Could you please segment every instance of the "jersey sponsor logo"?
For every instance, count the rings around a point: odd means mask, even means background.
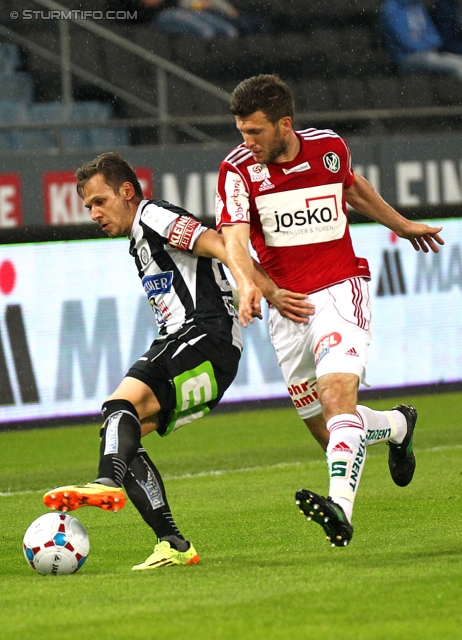
[[[275,193],[259,195],[255,199],[261,221],[267,246],[294,246],[326,242],[342,238],[345,232],[347,220],[342,207],[342,183],[324,185]]]
[[[237,174],[233,172],[228,172],[225,181],[226,203],[226,208],[229,214],[230,219],[230,223],[246,220],[248,219],[248,197],[244,183],[241,177]]]
[[[259,191],[261,192],[269,190],[274,188],[274,184],[272,184],[270,180],[266,179],[260,184]]]
[[[340,159],[338,155],[334,152],[327,152],[323,157],[323,161],[325,168],[333,173],[337,173],[340,168]]]
[[[153,275],[147,275],[142,278],[142,284],[151,305],[155,305],[155,296],[161,294],[165,294],[170,292],[172,287],[173,271],[168,271]]]
[[[290,169],[287,169],[283,168],[282,170],[285,175],[287,175],[293,173],[302,172],[311,169],[311,168],[310,164],[306,161]]]
[[[339,477],[345,478],[349,475],[350,465],[349,461],[345,460],[336,460],[331,463],[330,468],[330,478],[336,478],[334,477],[341,478]]]
[[[315,361],[316,365],[329,353],[331,349],[339,344],[342,340],[341,335],[337,332],[333,332],[322,337],[318,343],[315,348]]]
[[[366,439],[364,436],[360,436],[360,442],[358,451],[354,461],[352,467],[349,483],[351,489],[354,493],[356,491],[365,459],[366,451]]]
[[[269,170],[266,165],[259,164],[249,165],[248,169],[249,175],[252,182],[261,182],[270,177]]]
[[[298,409],[308,406],[314,403],[318,398],[316,381],[310,381],[306,380],[291,384],[288,388],[288,391],[294,405]]]
[[[186,251],[192,248],[191,243],[195,230],[200,226],[200,222],[189,216],[180,216],[173,225],[168,240],[169,244],[173,247],[179,250]]]

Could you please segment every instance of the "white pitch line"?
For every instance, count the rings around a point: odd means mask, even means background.
[[[313,465],[321,464],[325,465],[325,461],[321,458],[320,460],[300,461],[273,464],[233,469],[215,470],[192,473],[188,473],[177,475],[172,475],[166,474],[163,476],[165,480],[178,480],[227,475],[234,473],[241,473],[295,467],[305,465]],[[447,450],[462,449],[462,445],[451,445],[434,447],[426,449],[415,449],[416,454],[440,452]],[[5,492],[0,492],[0,497],[10,497],[28,495],[38,493],[45,493],[49,488],[38,490],[29,490]]]
[[[325,464],[324,460],[315,460],[303,462],[298,461],[287,463],[279,463],[272,465],[248,467],[235,469],[206,471],[195,473],[188,473],[177,475],[164,474],[163,477],[166,480],[179,480],[226,475],[234,473],[241,473],[274,469],[294,467],[309,464]],[[38,493],[44,493],[50,490],[48,488],[40,490],[29,490],[5,492],[0,492],[0,497],[6,497],[28,495]]]

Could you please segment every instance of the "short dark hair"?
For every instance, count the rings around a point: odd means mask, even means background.
[[[106,152],[98,156],[94,159],[85,163],[76,171],[75,176],[77,180],[77,190],[80,196],[83,197],[83,190],[87,182],[95,175],[100,174],[104,177],[105,182],[113,189],[114,193],[118,193],[121,186],[124,182],[129,182],[133,185],[136,195],[142,199],[144,197],[140,183],[133,169],[121,155],[115,152]]]
[[[239,84],[232,92],[230,108],[232,114],[238,117],[243,118],[247,117],[257,111],[263,112],[268,120],[274,124],[282,118],[289,115],[293,120],[295,111],[293,95],[290,89],[284,81],[277,75],[265,74],[261,74],[246,79]]]

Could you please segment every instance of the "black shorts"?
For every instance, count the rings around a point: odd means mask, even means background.
[[[194,325],[182,328],[174,334],[163,339],[156,339],[146,353],[136,361],[128,371],[127,376],[135,378],[145,383],[154,393],[161,407],[158,435],[165,436],[175,429],[203,416],[215,407],[236,376],[240,357],[240,350],[229,342],[214,338],[209,329]]]

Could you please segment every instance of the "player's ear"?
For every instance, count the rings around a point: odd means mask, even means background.
[[[293,126],[293,122],[291,117],[290,116],[286,116],[282,118],[279,120],[281,131],[284,133],[288,133],[292,130]]]
[[[120,189],[120,192],[122,196],[123,196],[125,200],[131,200],[134,198],[135,194],[135,189],[132,183],[127,181],[122,184],[122,185]]]

